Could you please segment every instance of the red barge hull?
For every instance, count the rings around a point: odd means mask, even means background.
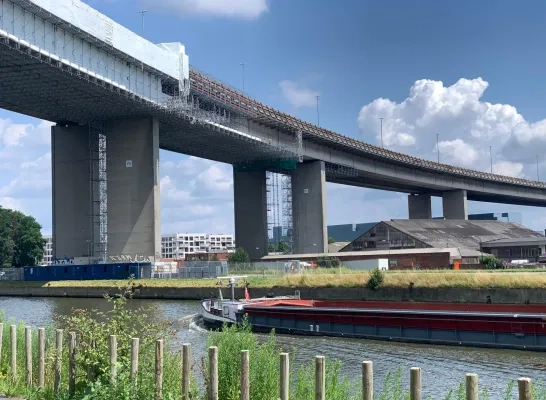
[[[281,300],[245,305],[242,312],[236,317],[240,322],[245,314],[254,330],[262,332],[275,331],[281,333],[346,337],[424,343],[443,344],[542,351],[546,350],[546,305],[511,305],[489,304],[389,302],[342,301]]]

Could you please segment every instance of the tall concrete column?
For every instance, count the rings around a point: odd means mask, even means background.
[[[89,126],[57,126],[51,127],[52,194],[52,223],[53,245],[53,257],[60,259],[87,256],[90,249],[90,244],[93,240],[93,233],[91,189],[92,183],[90,169],[92,165],[90,158]]]
[[[468,219],[467,206],[467,194],[466,190],[457,190],[455,191],[444,192],[442,195],[443,208],[443,212],[444,218],[449,219],[459,219],[464,220]]]
[[[323,161],[316,161],[297,165],[297,169],[292,172],[292,207],[294,254],[300,254],[311,253],[324,254],[328,252],[327,228],[326,223],[326,192],[325,165]]]
[[[424,194],[409,194],[408,197],[408,209],[409,219],[431,219],[432,215],[431,196]]]
[[[235,242],[237,247],[241,247],[247,251],[251,259],[258,259],[268,254],[267,206],[266,177],[266,171],[239,172],[234,170],[233,175],[234,191]]]
[[[161,257],[160,198],[159,173],[159,122],[153,118],[136,118],[109,122],[105,124],[105,128],[107,140],[106,151],[107,156],[108,204],[108,256],[126,255],[144,257]]]

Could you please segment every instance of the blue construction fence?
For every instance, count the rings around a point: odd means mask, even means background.
[[[150,261],[143,263],[129,263],[95,264],[75,265],[71,264],[34,267],[24,267],[24,281],[48,281],[71,280],[100,280],[127,279],[132,276],[136,279],[146,279],[151,278],[152,265]]]

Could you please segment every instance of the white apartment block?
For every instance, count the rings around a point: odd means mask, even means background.
[[[52,236],[50,235],[44,235],[43,237],[46,242],[45,244],[44,251],[44,256],[41,265],[46,266],[51,265],[52,263]]]
[[[178,233],[176,234],[170,234],[162,235],[162,258],[177,259],[184,259],[186,254],[206,253],[224,251],[235,251],[234,235],[226,234],[185,233]]]

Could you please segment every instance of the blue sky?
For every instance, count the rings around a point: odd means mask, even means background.
[[[536,155],[539,159],[541,175],[546,179],[546,108],[543,94],[546,90],[544,40],[546,29],[543,19],[546,3],[533,0],[518,3],[506,0],[441,2],[434,0],[346,0],[337,3],[330,0],[146,0],[139,2],[120,0],[90,0],[89,4],[137,33],[141,32],[141,10],[146,9],[143,36],[153,42],[183,42],[192,65],[238,88],[242,88],[242,66],[244,62],[245,91],[258,100],[311,122],[317,122],[315,95],[320,95],[320,125],[371,143],[379,144],[379,117],[384,117],[384,141],[386,147],[425,158],[436,159],[436,133],[440,139],[441,161],[481,170],[489,170],[489,146],[493,146],[494,172],[536,179]],[[231,170],[229,166],[161,152],[163,232],[184,231],[233,232]],[[48,125],[27,117],[0,110],[0,204],[19,208],[36,216],[46,232],[51,231]],[[328,223],[357,223],[383,219],[407,217],[407,195],[336,186],[328,184]],[[469,212],[520,211],[525,224],[537,230],[546,229],[546,217],[541,209],[470,202]],[[26,153],[21,161],[27,164],[2,169],[2,154]],[[441,215],[441,201],[434,200],[434,214]],[[19,131],[20,143],[8,142]],[[203,187],[216,192],[216,196],[204,194]]]

